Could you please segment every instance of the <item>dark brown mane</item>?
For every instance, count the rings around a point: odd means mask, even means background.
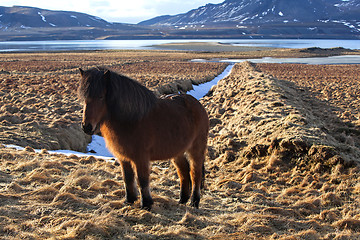
[[[136,121],[144,117],[155,104],[157,99],[154,93],[138,82],[126,76],[116,73],[105,68],[93,68],[83,72],[83,78],[80,84],[78,93],[80,98],[84,99],[89,97],[92,98],[100,97],[103,92],[106,91],[106,102],[108,110],[112,117],[122,121]]]

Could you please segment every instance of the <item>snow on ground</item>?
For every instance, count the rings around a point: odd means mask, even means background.
[[[225,70],[219,75],[212,80],[203,84],[197,85],[198,86],[194,85],[193,87],[194,89],[192,90],[187,92],[187,94],[191,95],[194,97],[199,100],[199,99],[203,97],[210,91],[211,87],[217,84],[219,80],[220,80],[226,77],[230,74],[234,64],[229,64],[231,65],[227,66]]]
[[[45,16],[42,15],[41,12],[38,12],[38,14],[42,19],[42,21],[47,22]]]
[[[109,160],[114,160],[114,157],[107,156],[103,156],[95,153],[85,153],[69,150],[49,150],[48,153],[53,154],[60,154],[68,156],[73,155],[80,157],[85,157],[92,156],[96,158],[99,158]],[[24,150],[25,148],[20,146],[9,144],[10,145],[4,145],[6,146],[4,147],[11,148],[18,150]],[[43,150],[38,149],[34,149],[34,151],[39,153]],[[106,148],[104,144],[101,148]]]
[[[97,135],[93,135],[92,137],[92,141],[87,147],[87,152],[96,152],[93,154],[101,156],[110,157],[114,158],[114,157],[109,151],[106,147],[105,141],[103,137]]]

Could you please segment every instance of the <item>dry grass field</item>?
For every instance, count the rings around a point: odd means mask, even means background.
[[[316,98],[333,106],[334,113],[344,121],[353,123],[357,126],[360,126],[360,74],[360,65],[338,65],[334,66],[330,65],[317,65],[281,64],[258,64],[257,66],[259,70],[270,74],[278,78],[293,82],[299,86],[312,93]]]
[[[1,65],[0,74],[0,97],[1,101],[0,112],[0,143],[13,144],[24,146],[29,146],[40,149],[71,149],[79,151],[84,151],[90,139],[80,130],[81,106],[77,99],[77,86],[79,79],[79,67],[86,69],[97,66],[104,66],[127,75],[140,81],[145,85],[155,91],[158,95],[190,90],[193,84],[197,84],[211,80],[225,69],[226,63],[192,63],[185,59],[183,53],[161,52],[143,52],[131,51],[127,52],[117,51],[103,52],[46,53],[24,54],[0,54]],[[179,60],[175,60],[178,54]]]
[[[100,159],[48,154],[48,149],[64,149],[83,150],[90,139],[82,133],[79,124],[81,117],[81,106],[76,97],[78,67],[87,68],[99,65],[109,67],[139,80],[159,94],[183,89],[184,82],[199,83],[211,79],[225,68],[227,64],[187,62],[193,58],[238,58],[248,53],[196,53],[168,51],[102,51],[92,52],[17,54],[0,54],[0,100],[0,239],[215,239],[360,239],[360,170],[358,164],[360,153],[358,97],[359,66],[323,66],[284,64],[252,64],[248,62],[236,64],[229,76],[221,81],[201,101],[208,111],[211,125],[206,171],[206,182],[199,209],[178,205],[179,183],[175,169],[168,161],[152,163],[151,186],[155,202],[152,211],[141,210],[139,200],[132,207],[124,203],[125,191],[119,164]],[[266,53],[275,56],[294,56],[295,50],[280,50]],[[28,146],[23,152],[4,147],[1,143]],[[251,57],[262,57],[265,52],[253,52]],[[33,148],[44,149],[36,154]],[[297,51],[300,57],[305,52]]]

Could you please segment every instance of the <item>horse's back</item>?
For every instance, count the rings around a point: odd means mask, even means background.
[[[169,101],[171,103],[170,105],[176,109],[177,107],[180,108],[184,107],[189,114],[190,112],[190,114],[193,119],[195,124],[200,124],[205,127],[209,125],[209,121],[207,113],[203,106],[197,99],[190,95],[186,94],[174,94],[166,96],[162,99]]]
[[[180,94],[178,95],[173,95],[159,99],[157,109],[152,114],[150,122],[152,131],[154,147],[153,149],[155,154],[152,159],[154,160],[170,158],[176,155],[184,152],[192,146],[194,141],[201,139],[202,142],[206,142],[209,128],[209,120],[206,111],[199,101],[187,94]],[[171,156],[165,156],[164,152],[168,153],[172,153]]]

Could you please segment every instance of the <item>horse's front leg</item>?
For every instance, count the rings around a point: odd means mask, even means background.
[[[126,202],[130,203],[131,204],[135,202],[137,198],[138,193],[137,192],[137,187],[135,179],[135,175],[134,171],[130,162],[121,160],[123,161],[120,161],[122,168],[123,175],[125,184],[126,192]]]
[[[143,209],[150,210],[153,204],[153,200],[150,193],[150,185],[149,187],[150,179],[150,163],[149,159],[142,159],[135,162],[136,170],[138,179],[138,183],[140,187],[142,204],[141,206]]]

